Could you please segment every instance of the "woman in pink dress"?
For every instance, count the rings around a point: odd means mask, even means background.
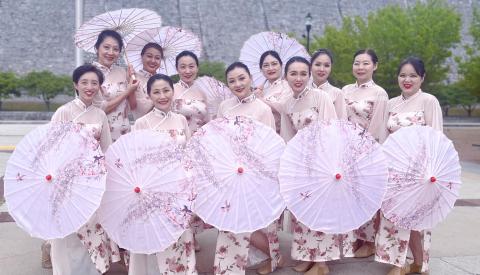
[[[277,133],[280,133],[280,111],[282,100],[291,95],[291,90],[286,80],[282,79],[282,61],[279,55],[276,51],[270,50],[263,53],[260,58],[259,66],[266,80],[265,84],[261,87],[257,87],[256,95],[268,105],[271,107],[275,120],[276,129]]]
[[[191,135],[186,118],[182,115],[171,111],[174,100],[174,89],[172,80],[168,76],[161,74],[156,74],[149,78],[147,85],[147,93],[154,105],[153,109],[141,118],[137,119],[134,125],[134,130],[150,129],[156,131],[168,134],[173,141],[184,146]],[[195,254],[193,240],[193,234],[191,229],[187,229],[178,241],[164,251],[155,254],[157,265],[160,273],[156,270],[149,271],[148,258],[154,257],[150,255],[132,253],[130,256],[129,275],[162,274],[181,274],[188,275],[197,274]]]
[[[112,30],[104,30],[99,35],[96,42],[95,47],[97,54],[97,60],[91,63],[103,72],[105,80],[101,88],[101,92],[95,98],[94,105],[104,110],[109,120],[110,130],[113,142],[117,140],[122,135],[130,132],[130,124],[128,116],[130,109],[136,109],[136,103],[135,92],[138,87],[138,83],[128,76],[126,70],[120,67],[115,65],[123,48],[123,41],[121,35]],[[129,71],[133,71],[130,66]]]
[[[71,234],[64,238],[51,240],[51,252],[53,271],[53,275],[74,274],[96,274],[105,273],[109,268],[111,263],[120,260],[118,248],[115,243],[110,240],[106,233],[98,222],[95,214],[78,232]],[[57,109],[52,118],[52,121],[63,122],[72,122],[81,124],[91,131],[98,141],[103,152],[105,152],[111,143],[110,131],[107,117],[103,111],[93,105],[94,96],[98,93],[103,82],[103,74],[95,67],[91,65],[83,65],[74,70],[72,77],[76,93],[76,98]]]
[[[132,110],[132,114],[135,120],[143,116],[153,109],[153,103],[147,93],[146,85],[149,78],[155,74],[161,65],[161,61],[163,57],[163,51],[162,47],[158,43],[150,42],[145,45],[142,49],[141,53],[142,67],[139,71],[135,72],[135,77],[137,81],[139,81],[138,87],[135,92],[136,104],[136,108]]]
[[[333,56],[331,52],[327,49],[319,49],[312,55],[311,60],[311,70],[312,76],[310,84],[312,88],[319,89],[327,93],[331,98],[335,107],[336,114],[338,119],[346,119],[346,109],[345,100],[342,91],[338,88],[330,84],[328,80],[332,70],[333,60]]]
[[[207,101],[205,96],[194,84],[198,74],[199,64],[198,58],[192,51],[183,51],[176,56],[176,68],[180,78],[179,82],[174,85],[174,96],[173,111],[180,114],[184,115],[187,120],[192,135],[199,128],[205,124],[210,120],[207,107]],[[199,217],[195,215],[192,221],[192,228],[194,233],[195,247],[196,252],[200,250],[199,244],[196,240],[195,235],[204,232],[205,228],[212,228],[205,224]]]
[[[217,240],[214,265],[214,274],[244,274],[249,254],[249,248],[250,244],[271,258],[263,266],[259,268],[258,272],[262,274],[267,274],[275,270],[282,258],[280,253],[276,222],[265,229],[250,233],[235,234],[227,231],[220,231]],[[222,102],[219,107],[217,117],[221,117],[244,116],[260,122],[275,130],[275,121],[270,107],[262,101],[253,93],[251,76],[247,66],[240,62],[233,62],[226,70],[227,85],[235,96]]]
[[[400,64],[397,74],[398,78],[398,83],[402,92],[400,96],[390,99],[387,105],[387,111],[388,119],[386,123],[389,135],[402,127],[406,127],[414,125],[426,125],[443,132],[443,123],[441,107],[437,99],[432,95],[421,90],[421,86],[425,77],[425,70],[423,61],[414,57],[409,57]],[[431,230],[418,231],[408,230],[397,227],[381,214],[379,230],[376,237],[376,251],[375,260],[381,262],[390,264],[396,266],[387,274],[394,275],[413,273],[428,272],[429,252],[431,241]],[[414,260],[412,264],[406,265],[407,246],[411,248]]]
[[[388,99],[388,95],[384,89],[376,84],[373,80],[374,73],[377,68],[378,58],[375,52],[369,48],[357,51],[354,55],[354,59],[352,68],[353,74],[356,79],[356,83],[347,85],[342,89],[347,107],[347,116],[348,120],[358,124],[369,132],[378,142],[383,143],[386,137],[385,120],[385,110]],[[375,252],[374,246],[376,231],[378,224],[378,213],[372,219],[354,231],[356,236],[359,241],[359,248],[355,252],[355,256],[360,258],[372,256]]]
[[[297,131],[305,127],[314,121],[319,120],[337,119],[335,108],[329,95],[324,91],[312,88],[309,84],[311,65],[304,57],[292,57],[287,63],[285,67],[285,78],[291,88],[293,93],[284,103],[281,115],[281,135],[287,142],[294,137]],[[350,234],[350,239],[347,234],[327,234],[320,232],[311,230],[293,217],[293,236],[291,254],[293,259],[301,261],[294,269],[298,272],[305,272],[313,275],[326,274],[330,271],[325,262],[341,258],[343,248],[343,254],[348,255],[352,254],[351,243],[353,239],[353,234]]]

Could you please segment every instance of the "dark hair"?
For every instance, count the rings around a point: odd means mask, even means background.
[[[353,59],[359,55],[362,54],[368,54],[371,58],[373,63],[376,64],[378,63],[378,58],[374,50],[372,49],[370,49],[366,48],[368,49],[363,49],[359,50],[354,54]]]
[[[99,84],[100,85],[102,85],[104,81],[104,76],[102,72],[97,68],[94,66],[90,64],[86,64],[78,67],[73,71],[72,76],[72,81],[77,85],[81,77],[85,74],[89,72],[92,72],[96,74],[98,78]],[[76,94],[78,95],[78,90],[75,89]]]
[[[404,65],[408,64],[412,65],[415,71],[419,76],[423,78],[425,76],[426,72],[424,64],[424,62],[419,58],[411,56],[403,60],[400,64],[397,71],[397,77],[400,73],[400,72]]]
[[[108,37],[110,37],[116,40],[119,46],[121,52],[123,48],[123,40],[120,34],[117,32],[116,31],[107,29],[108,30],[104,30],[98,35],[97,40],[94,46],[97,51],[98,51],[100,44]]]
[[[260,58],[259,65],[260,69],[262,69],[262,66],[264,61],[266,57],[270,55],[271,56],[276,59],[277,59],[281,67],[283,65],[282,61],[278,53],[279,52],[277,52],[273,50],[268,50],[262,54]]]
[[[147,93],[149,96],[151,92],[151,88],[155,81],[159,80],[163,80],[167,82],[172,89],[172,90],[174,89],[172,80],[169,76],[162,74],[155,74],[148,79],[147,84]]]
[[[249,75],[251,75],[250,71],[246,65],[243,63],[238,61],[229,65],[225,71],[225,77],[227,78],[228,73],[235,69],[236,68],[240,68],[244,69],[247,73]]]
[[[199,64],[198,57],[197,58],[196,54],[190,51],[185,50],[185,51],[180,52],[176,57],[175,63],[175,67],[178,68],[178,63],[181,57],[189,56],[193,58],[198,68]]]
[[[291,57],[287,62],[285,66],[285,76],[287,75],[290,65],[296,62],[298,62],[306,64],[308,68],[309,73],[310,75],[310,70],[311,66],[309,61],[303,57],[299,56],[293,56],[295,57]]]
[[[161,58],[163,58],[163,48],[157,43],[153,42],[149,42],[142,48],[141,55],[142,56],[144,55],[145,51],[151,48],[157,49],[160,53],[161,54]]]
[[[321,48],[314,52],[314,54],[312,56],[310,62],[312,66],[314,61],[318,57],[323,54],[327,55],[330,59],[331,64],[333,64],[333,55],[331,51],[327,49],[323,48]]]

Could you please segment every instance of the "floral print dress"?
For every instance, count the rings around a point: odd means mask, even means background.
[[[214,267],[214,274],[245,274],[245,270],[248,262],[250,246],[250,237],[251,233],[245,233],[237,234],[226,231],[219,231],[215,252]],[[244,99],[240,100],[236,97],[231,98],[224,101],[219,106],[217,118],[221,117],[244,116],[259,121],[275,130],[275,121],[270,107],[252,94]],[[278,232],[279,222],[274,222],[266,228],[261,230],[266,234],[269,244],[269,252],[272,259],[271,264],[272,270],[276,269],[280,255]]]
[[[383,143],[387,135],[387,132],[385,128],[385,110],[388,99],[388,96],[384,89],[377,85],[372,80],[361,85],[355,84],[351,84],[346,86],[342,89],[345,99],[347,111],[347,118],[348,120],[358,124],[369,132],[378,142]],[[378,216],[376,213],[373,218],[354,231],[356,238],[362,240],[370,242],[374,242],[377,229],[376,226],[378,223]]]
[[[90,220],[75,233],[69,235],[61,239],[56,239],[51,241],[52,247],[51,251],[53,274],[97,274],[107,272],[112,262],[120,261],[119,251],[117,246],[108,236],[99,223],[96,213]],[[102,110],[92,105],[87,106],[79,99],[77,98],[72,101],[60,107],[52,117],[52,121],[63,122],[69,121],[81,124],[93,132],[94,137],[98,140],[102,151],[105,152],[112,141],[111,140],[107,117]]]
[[[196,268],[196,262],[192,229],[187,229],[182,235],[179,240],[164,251],[151,255],[140,254],[132,253],[130,257],[129,271],[129,275],[137,275],[154,274],[171,275],[175,274],[192,275],[198,274]],[[134,130],[150,129],[168,134],[177,144],[185,144],[190,137],[190,132],[187,121],[184,116],[171,112],[164,112],[158,109],[154,108],[149,113],[137,120],[134,126]],[[158,270],[150,270],[147,262],[152,260],[157,262]]]
[[[320,85],[316,85],[312,80],[310,84],[312,88],[321,90],[327,93],[330,97],[334,105],[336,113],[338,119],[345,119],[347,118],[346,111],[346,105],[344,97],[342,90],[332,85],[327,81],[324,83]]]
[[[105,79],[101,87],[103,99],[107,102],[118,96],[120,94],[127,90],[127,83],[126,70],[116,66],[112,66],[111,69],[96,62],[91,63],[100,70],[101,70],[104,75]],[[110,127],[110,131],[114,143],[120,136],[130,132],[130,124],[128,116],[129,112],[129,106],[127,101],[125,98],[116,108],[109,113],[107,115]]]
[[[408,98],[401,96],[396,97],[388,101],[387,110],[388,117],[387,128],[389,133],[393,133],[402,127],[406,127],[414,125],[426,125],[443,132],[443,123],[441,107],[438,101],[434,96],[420,90]],[[391,222],[381,215],[379,229],[375,239],[376,247],[375,261],[386,263],[401,267],[405,265],[408,250],[411,231],[397,227]],[[422,272],[428,271],[429,267],[429,251],[431,243],[431,230],[424,230],[420,232],[422,242],[423,254]]]
[[[293,236],[291,252],[292,258],[296,260],[317,262],[321,262],[339,259],[343,256],[351,257],[353,254],[352,244],[354,241],[353,233],[341,234],[328,234],[318,231],[311,230],[294,217],[292,218],[293,228]],[[297,98],[291,97],[285,102],[284,109],[282,115],[282,124],[281,133],[283,138],[288,141],[295,135],[297,131],[307,126],[312,122],[318,120],[337,119],[335,108],[328,94],[320,90],[307,87]]]
[[[272,114],[274,115],[276,129],[277,133],[280,133],[280,129],[281,117],[280,113],[282,104],[286,99],[292,95],[291,87],[290,89],[287,81],[280,78],[267,86],[263,88],[262,99],[266,104],[270,106],[272,110]]]

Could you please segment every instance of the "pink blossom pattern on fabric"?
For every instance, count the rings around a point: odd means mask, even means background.
[[[402,127],[417,125],[420,125],[425,126],[426,124],[424,113],[424,111],[418,111],[416,112],[404,112],[400,113],[390,112],[389,117],[387,124],[387,126],[389,133],[393,133],[394,132]]]
[[[328,234],[318,231],[311,230],[294,218],[292,219],[293,225],[293,239],[291,251],[292,258],[296,260],[306,261],[321,262],[340,259],[342,257],[353,257],[353,243],[356,241],[351,231],[345,234]]]
[[[77,233],[78,237],[82,243],[87,249],[92,261],[94,262],[97,270],[101,273],[105,273],[110,267],[110,262],[116,262],[120,261],[120,256],[118,248],[116,244],[109,238],[107,234],[102,227],[97,221],[96,216],[95,216],[80,229]]]
[[[372,100],[359,100],[357,101],[346,99],[347,106],[348,112],[348,120],[357,123],[359,123],[363,128],[368,129],[369,123],[371,120],[373,112],[375,102]],[[355,116],[349,115],[351,114],[355,114]],[[360,119],[356,119],[357,117],[362,118]]]
[[[215,275],[222,274],[244,274],[247,263],[248,253],[248,249],[250,245],[250,233],[235,234],[230,232],[220,231],[217,241],[217,246],[215,252],[215,260],[214,264],[213,271]],[[231,251],[234,251],[238,253],[231,253]]]
[[[160,274],[165,275],[170,275],[177,274],[188,275],[186,274],[192,275],[197,274],[195,265],[196,263],[195,259],[194,246],[193,236],[191,231],[186,231],[179,239],[178,241],[168,248],[166,251],[156,254],[157,261],[160,270]]]
[[[174,112],[184,115],[187,120],[190,131],[193,133],[199,128],[208,122],[208,117],[207,106],[205,102],[201,100],[191,99],[186,99],[180,98],[182,99],[175,99],[173,107]]]

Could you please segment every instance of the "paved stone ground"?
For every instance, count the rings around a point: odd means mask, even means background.
[[[444,222],[439,225],[433,230],[431,254],[431,275],[447,275],[480,274],[480,241],[478,228],[480,228],[480,163],[470,162],[462,162],[462,178],[463,184],[457,205]],[[7,208],[0,197],[0,274],[12,275],[35,274],[52,274],[51,270],[45,270],[40,267],[40,246],[42,241],[29,236],[16,226],[9,217]],[[390,268],[386,265],[374,262],[372,257],[365,259],[347,259],[329,263],[331,274],[346,275],[354,274],[367,275],[386,274]],[[25,133],[37,126],[29,124],[0,124],[0,174],[3,174],[10,153],[2,152],[2,146],[15,145]],[[198,270],[202,274],[210,274],[216,237],[216,230],[210,230],[198,236],[202,249],[197,255]],[[468,131],[463,134],[453,131],[458,139],[453,142],[465,145],[465,150],[477,150],[470,144],[480,137],[480,131]],[[282,233],[280,237],[282,253],[286,256],[290,255],[290,239],[289,235]],[[295,263],[288,258],[286,266],[271,274],[299,274],[290,269]],[[116,264],[107,274],[112,275],[123,275],[128,274],[121,265]],[[246,274],[255,274],[255,269],[249,269]],[[0,184],[0,192],[3,196],[2,184]],[[461,158],[464,151],[459,150]],[[467,138],[462,140],[462,136]],[[475,158],[477,154],[472,154]]]

